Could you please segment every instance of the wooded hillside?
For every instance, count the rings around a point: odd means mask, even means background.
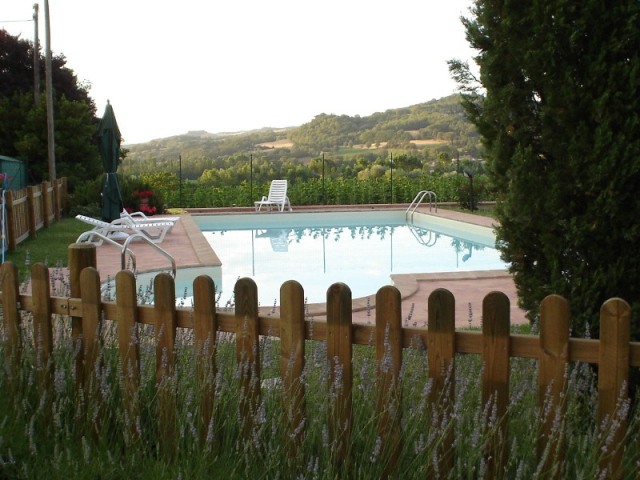
[[[177,164],[182,158],[183,175],[187,178],[198,178],[204,170],[215,167],[221,162],[228,163],[230,157],[253,154],[263,159],[275,161],[296,161],[305,163],[320,156],[322,151],[336,159],[352,159],[362,156],[386,157],[391,149],[395,152],[413,152],[421,157],[435,159],[444,155],[450,158],[479,158],[481,154],[480,139],[474,126],[466,120],[458,94],[424,103],[377,113],[365,117],[327,114],[317,115],[312,121],[301,126],[287,129],[265,128],[248,132],[213,134],[202,131],[155,140],[147,143],[127,146],[128,152],[122,168],[128,173],[142,173]]]

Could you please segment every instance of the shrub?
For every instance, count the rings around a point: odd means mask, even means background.
[[[152,187],[141,179],[136,177],[125,177],[121,183],[121,191],[124,207],[127,211],[132,212],[140,211],[148,215],[152,215],[156,213],[162,213],[164,209],[163,198],[162,193],[157,190],[153,190]],[[141,203],[141,199],[145,197],[149,199],[147,204]]]

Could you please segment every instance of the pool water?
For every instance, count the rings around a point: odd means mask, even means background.
[[[412,224],[406,224],[404,211],[384,211],[380,212],[300,213],[273,213],[234,215],[197,216],[193,217],[222,263],[220,269],[199,269],[214,278],[222,304],[232,296],[234,284],[239,277],[254,278],[258,287],[259,301],[262,306],[279,304],[279,288],[286,280],[295,279],[303,286],[308,303],[321,303],[326,301],[326,291],[334,282],[343,282],[351,288],[353,298],[374,294],[382,286],[392,284],[390,274],[473,271],[503,269],[507,268],[494,247],[495,237],[490,229],[417,213]],[[188,295],[189,283],[197,275],[181,272],[186,279],[176,287],[178,297]]]

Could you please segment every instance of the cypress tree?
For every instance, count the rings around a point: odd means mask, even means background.
[[[482,136],[488,168],[497,192],[498,244],[505,261],[510,261],[522,306],[535,318],[542,298],[554,292],[571,300],[573,335],[598,334],[600,305],[610,297],[622,297],[633,306],[632,331],[637,340],[640,332],[640,194],[640,3],[636,0],[586,1],[560,0],[476,0],[470,18],[463,19],[470,45],[476,49],[481,78],[476,79],[466,63],[450,61],[450,70],[461,86],[465,111]]]

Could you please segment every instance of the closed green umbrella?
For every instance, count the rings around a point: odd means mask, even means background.
[[[123,207],[122,198],[116,172],[120,153],[121,136],[111,104],[107,100],[107,105],[103,116],[100,122],[98,130],[99,140],[99,148],[106,174],[105,181],[102,190],[102,220],[109,222],[119,218]]]

